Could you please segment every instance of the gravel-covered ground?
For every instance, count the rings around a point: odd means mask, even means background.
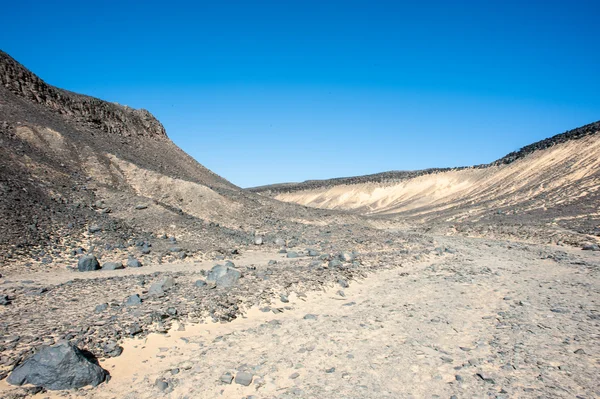
[[[145,264],[139,268],[128,267],[122,270],[82,272],[71,269],[44,269],[27,274],[17,271],[0,278],[0,296],[6,300],[0,308],[1,317],[0,328],[2,335],[0,364],[3,376],[15,365],[42,345],[52,344],[62,339],[71,340],[99,357],[113,356],[117,345],[123,338],[168,330],[174,321],[197,322],[206,318],[215,321],[230,321],[238,317],[242,309],[266,302],[280,295],[287,295],[290,290],[298,293],[319,290],[324,286],[341,278],[349,281],[375,269],[387,268],[431,250],[425,248],[429,241],[413,234],[379,233],[388,238],[385,245],[378,245],[363,235],[362,244],[350,241],[333,242],[325,241],[314,247],[288,247],[292,242],[285,243],[281,249],[266,244],[243,248],[228,256],[213,254],[214,259],[203,261],[191,258],[184,263]],[[198,280],[205,281],[209,270],[218,263],[223,264],[230,260],[243,275],[233,287],[196,286]],[[162,281],[172,277],[174,284],[157,295],[151,291],[152,284]],[[137,294],[143,303],[128,307],[126,299]],[[85,255],[73,255],[74,260]],[[383,264],[382,257],[389,260]]]
[[[591,398],[600,396],[600,353],[597,343],[600,336],[600,253],[498,240],[451,237],[410,237],[402,237],[386,251],[361,254],[354,265],[346,263],[341,268],[322,268],[328,262],[306,257],[289,260],[275,254],[253,254],[236,261],[245,274],[233,289],[194,287],[194,280],[203,276],[201,271],[178,272],[111,278],[108,285],[100,276],[55,286],[35,303],[27,296],[11,310],[10,320],[22,320],[21,329],[36,313],[53,314],[46,324],[37,320],[31,325],[60,328],[70,314],[70,331],[92,350],[94,341],[110,332],[122,331],[119,343],[124,349],[120,356],[102,359],[100,364],[111,373],[113,380],[94,389],[58,393],[41,392],[38,397],[149,398],[160,397],[183,398],[295,398],[334,397],[338,398],[501,397],[532,397]],[[165,274],[174,276],[176,284],[162,298],[146,298],[141,281],[152,282]],[[123,307],[124,298],[132,292],[139,292],[144,300],[138,307]],[[23,388],[9,388],[4,382],[0,387],[5,397],[17,397],[27,391]],[[229,377],[246,377],[250,376],[249,386],[227,381]],[[94,315],[93,307],[100,302],[109,302],[109,309]],[[79,334],[75,326],[87,320],[87,331]],[[264,261],[272,255],[279,263],[270,266]],[[56,310],[52,313],[46,301],[52,297]],[[137,323],[141,331],[132,330],[131,322]],[[170,307],[178,313],[167,317]]]

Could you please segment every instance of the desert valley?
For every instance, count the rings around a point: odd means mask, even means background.
[[[162,125],[151,113],[50,86],[6,53],[0,51],[0,398],[421,398],[599,398],[600,392],[600,121],[557,133],[488,164],[416,171],[391,171],[372,175],[281,184],[242,189],[201,165],[171,141]]]

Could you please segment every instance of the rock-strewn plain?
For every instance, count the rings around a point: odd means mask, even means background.
[[[163,127],[150,113],[68,92],[48,85],[5,53],[0,56],[0,398],[77,398],[419,398],[524,397],[592,398],[600,396],[600,333],[599,160],[598,122],[542,141],[486,166],[415,172],[242,190],[197,163],[169,140]],[[40,376],[62,369],[59,386],[25,373],[33,361],[58,352],[67,354],[57,361],[35,363]],[[94,371],[83,379],[67,376],[77,363]],[[35,386],[20,383],[42,380]]]

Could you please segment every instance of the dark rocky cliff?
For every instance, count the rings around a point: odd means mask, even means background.
[[[100,129],[108,133],[121,135],[127,137],[131,135],[162,138],[166,137],[165,128],[149,111],[142,109],[137,110],[129,107],[103,101],[99,99],[66,91],[47,84],[37,76],[25,68],[6,53],[0,50],[0,84],[16,95],[35,103],[41,104],[54,111],[71,119],[79,124]]]

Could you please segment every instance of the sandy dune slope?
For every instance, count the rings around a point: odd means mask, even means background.
[[[600,136],[594,135],[582,139],[570,141],[529,155],[509,164],[479,168],[471,168],[428,174],[401,181],[389,183],[365,183],[335,186],[306,190],[279,193],[275,198],[282,201],[293,202],[307,206],[332,209],[352,210],[365,214],[385,214],[404,213],[425,218],[431,215],[446,211],[448,221],[475,217],[490,210],[519,206],[524,210],[544,209],[550,206],[562,206],[595,194],[600,186]],[[459,208],[460,212],[448,212]]]

